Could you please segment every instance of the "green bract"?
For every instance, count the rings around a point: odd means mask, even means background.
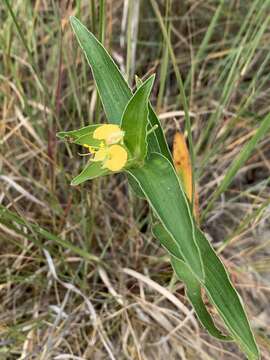
[[[124,141],[132,156],[138,163],[143,162],[146,156],[147,152],[147,137],[148,115],[149,115],[148,106],[150,91],[151,91],[154,79],[154,74],[145,82],[139,87],[128,103],[121,118],[121,123],[120,128],[125,132]]]
[[[122,170],[127,174],[130,185],[137,195],[145,198],[149,203],[157,220],[153,227],[154,235],[171,255],[172,265],[178,278],[185,283],[187,296],[191,302],[201,323],[205,326],[211,335],[221,340],[236,341],[249,359],[259,359],[259,352],[240,298],[232,284],[222,262],[220,260],[204,235],[198,227],[193,218],[190,205],[183,190],[182,185],[174,169],[170,152],[158,119],[149,102],[149,96],[154,80],[153,76],[140,85],[137,91],[133,94],[124,78],[119,71],[115,63],[99,41],[73,16],[71,20],[72,27],[90,65],[103,106],[109,123],[119,125],[124,133],[124,143],[129,155],[128,161]],[[81,145],[92,145],[97,140],[93,138],[93,134],[99,125],[91,125],[78,130],[58,133],[59,138]],[[88,180],[111,172],[101,167],[100,163],[94,163],[90,161],[84,169],[72,182],[73,186]],[[216,308],[230,334],[226,335],[217,329],[203,301],[201,293],[203,287],[210,300]]]

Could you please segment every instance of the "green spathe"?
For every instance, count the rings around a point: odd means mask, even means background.
[[[128,103],[122,116],[121,123],[121,128],[125,134],[124,142],[129,150],[131,155],[135,159],[140,163],[145,159],[147,152],[147,141],[148,113],[149,115],[148,105],[150,93],[152,88],[155,76],[153,74],[149,79],[144,82],[137,90],[131,99]]]

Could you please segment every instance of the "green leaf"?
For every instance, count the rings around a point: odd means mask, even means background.
[[[182,258],[177,244],[160,223],[156,223],[152,228],[153,234],[160,242],[172,256],[171,258],[171,262],[175,272],[180,280],[184,282],[186,290],[186,294],[188,298],[193,306],[198,318],[203,326],[207,329],[210,334],[220,340],[225,341],[229,341],[233,339],[228,336],[224,336],[219,329],[217,329],[202,299],[201,289],[201,285],[197,278],[193,274],[183,260],[179,260]]]
[[[112,123],[119,124],[125,108],[132,95],[131,91],[116,65],[104,47],[88,29],[76,18],[72,16],[70,19],[72,27],[79,43],[84,52],[88,62],[91,68],[103,106],[109,122]]]
[[[74,178],[71,183],[72,186],[76,186],[88,180],[90,180],[98,177],[107,175],[111,173],[113,173],[107,169],[102,168],[102,162],[92,162],[90,161],[86,166],[81,173]]]
[[[253,335],[240,297],[231,282],[223,264],[208,241],[203,233],[198,229],[196,229],[196,237],[198,245],[200,249],[204,265],[205,273],[205,288],[211,301],[214,303],[225,323],[240,346],[250,359],[259,359],[259,352]]]
[[[203,301],[201,291],[201,284],[192,273],[189,268],[184,261],[171,257],[171,261],[173,268],[179,279],[185,283],[186,287],[186,294],[188,298],[193,306],[198,318],[202,324],[212,336],[222,341],[232,341],[233,339],[232,337],[223,335],[221,331],[216,327],[211,316],[208,311]]]
[[[132,95],[131,89],[111,57],[101,43],[96,38],[78,19],[72,16],[70,19],[72,27],[76,35],[78,41],[84,53],[91,68],[102,103],[109,122],[112,123],[120,124],[123,113]],[[149,103],[149,119],[152,127],[157,125],[157,129],[153,133],[149,134],[148,140],[149,148],[153,152],[160,152],[172,162],[172,159],[158,118]]]
[[[174,169],[171,163],[165,157],[160,154],[154,153],[145,162],[143,167],[127,170],[128,173],[136,180],[155,213],[165,228],[169,233],[177,242],[182,256],[192,271],[200,278],[204,277],[201,258],[199,250],[194,238],[194,228],[192,218],[187,200]]]
[[[139,162],[144,160],[147,153],[147,141],[148,111],[148,105],[150,93],[152,88],[155,76],[153,75],[139,87],[128,103],[121,120],[121,128],[125,133],[124,140],[125,144],[129,150],[132,157]]]
[[[127,173],[127,176],[128,182],[134,194],[140,198],[145,199],[145,196],[138,183],[137,182],[131,175]]]
[[[231,282],[223,264],[216,254],[203,233],[196,227],[196,235],[197,243],[200,249],[205,273],[205,277],[204,281],[198,278],[197,279],[205,289],[210,300],[214,304],[227,327],[233,337],[250,359],[259,359],[259,352],[253,335],[241,300],[238,294],[234,288]],[[177,245],[165,228],[161,229],[155,226],[153,230],[155,235],[166,249],[173,255],[172,260],[172,264],[178,276],[187,284],[185,280],[188,280],[187,273],[182,264],[182,257]],[[202,319],[203,313],[199,314],[197,311],[200,303],[194,305],[194,298],[189,297],[201,321],[209,331],[209,328],[203,323]],[[199,301],[195,294],[195,302]]]

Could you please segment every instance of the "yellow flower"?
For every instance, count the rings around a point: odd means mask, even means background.
[[[126,150],[120,145],[113,145],[108,148],[108,150],[107,157],[103,163],[105,168],[107,168],[112,171],[118,171],[124,167],[127,161],[128,155]],[[98,150],[101,151],[103,150]]]
[[[127,161],[128,155],[127,156],[127,151],[120,145],[114,144],[114,145],[100,149],[96,152],[93,161],[99,161],[103,162],[103,168],[106,168],[112,171],[118,171],[124,167]]]
[[[84,144],[83,146],[89,149],[89,151],[93,156],[92,161],[97,162],[102,162],[102,167],[108,169],[112,171],[118,171],[122,169],[125,165],[128,158],[128,154],[125,148],[122,146],[123,142],[124,133],[118,125],[112,124],[107,124],[99,126],[94,132],[92,137],[96,140],[101,140],[100,144],[96,147],[90,145]]]
[[[118,143],[122,141],[124,136],[124,133],[118,125],[114,124],[104,124],[106,125],[102,125],[95,130],[93,134],[93,138],[99,140],[104,140],[107,145],[117,144]]]

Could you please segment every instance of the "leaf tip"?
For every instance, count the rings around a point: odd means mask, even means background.
[[[71,183],[69,184],[74,187],[80,184],[82,182],[77,178],[79,177],[74,177],[76,178],[72,179]]]
[[[71,27],[73,28],[74,32],[83,26],[79,19],[78,18],[74,16],[70,16],[69,20],[70,20]]]
[[[60,139],[64,139],[65,135],[64,136],[64,132],[57,132],[56,135],[56,137]]]
[[[75,16],[71,15],[69,18],[70,22],[73,23],[77,22],[78,20]]]
[[[153,81],[155,80],[156,74],[157,73],[153,73],[149,78],[154,80]]]
[[[145,83],[149,83],[150,88],[152,88],[153,85],[155,80],[156,75],[154,72],[145,82]]]

